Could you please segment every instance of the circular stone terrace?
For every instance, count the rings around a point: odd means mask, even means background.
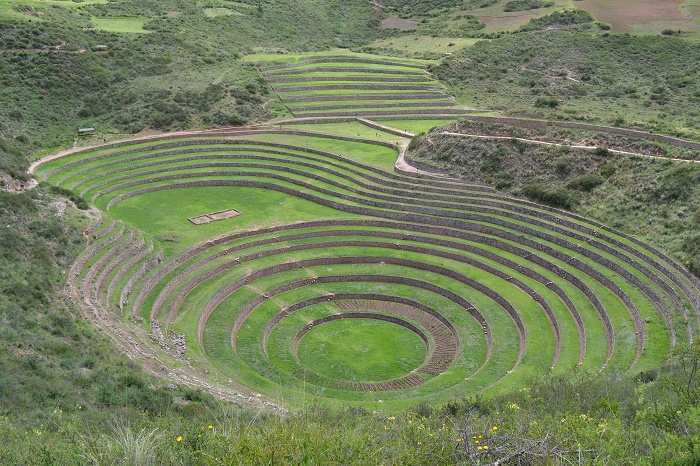
[[[391,168],[407,141],[405,133],[351,117],[352,122],[318,125],[245,128],[167,135],[79,150],[36,166],[39,177],[83,196],[105,214],[86,233],[90,244],[71,269],[69,291],[82,307],[84,315],[110,335],[121,350],[159,376],[243,403],[281,402],[294,406],[319,397],[328,402],[400,409],[423,401],[438,402],[483,392],[494,393],[521,388],[528,378],[548,371],[605,370],[637,371],[659,366],[674,345],[693,341],[699,332],[700,282],[670,257],[628,235],[578,215],[507,196],[487,186]],[[360,111],[337,104],[308,104],[319,90],[310,78],[321,76],[350,87],[359,80],[338,77],[380,76],[356,105],[363,105],[389,89],[403,96],[433,92],[432,83],[419,66],[394,63],[325,61],[262,69],[286,104],[305,97],[303,113]],[[333,102],[345,102],[335,83],[321,91],[333,93]],[[423,109],[415,98],[404,115]],[[390,110],[369,107],[370,111],[398,111],[399,98]]]

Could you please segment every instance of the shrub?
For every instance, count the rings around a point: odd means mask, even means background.
[[[210,403],[214,402],[214,397],[211,395],[202,391],[201,389],[188,389],[183,393],[182,397],[186,400],[198,403]]]
[[[570,209],[575,204],[575,199],[572,192],[565,188],[555,188],[549,189],[542,184],[534,184],[524,185],[521,189],[521,194],[531,200],[555,207],[559,208]]]
[[[608,178],[615,174],[616,170],[615,166],[611,164],[606,164],[600,168],[600,175],[605,178]]]
[[[572,179],[566,184],[566,188],[578,191],[582,191],[589,192],[595,188],[600,185],[605,181],[603,177],[599,175],[593,174],[587,174]]]
[[[511,0],[505,4],[504,9],[505,12],[509,12],[524,11],[534,9],[545,8],[553,6],[555,3],[550,0]]]
[[[535,103],[535,107],[542,108],[555,108],[561,103],[555,98],[538,97]]]
[[[418,148],[418,146],[426,139],[426,135],[424,132],[420,132],[422,133],[417,134],[410,142],[408,146],[407,151],[412,151]]]
[[[89,208],[87,201],[83,198],[77,195],[71,190],[70,190],[56,186],[50,186],[48,190],[51,193],[60,196],[65,197],[72,201],[78,209],[85,210]]]
[[[542,17],[533,19],[519,28],[516,32],[521,32],[545,29],[551,26],[568,26],[586,23],[592,23],[594,20],[593,16],[587,11],[575,9],[577,10],[557,11]]]
[[[685,164],[677,167],[671,170],[662,178],[655,191],[656,196],[660,199],[671,200],[688,200],[693,194],[693,188],[698,183],[700,176],[700,172],[694,164]]]
[[[682,249],[686,257],[685,264],[689,270],[697,275],[700,274],[700,235],[696,234],[685,239],[682,245]]]
[[[558,175],[565,175],[571,172],[572,164],[572,158],[569,156],[565,156],[558,159],[555,164],[555,169]]]

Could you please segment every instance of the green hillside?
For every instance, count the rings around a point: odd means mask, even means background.
[[[428,464],[697,464],[700,438],[698,365],[700,325],[700,122],[697,111],[697,21],[693,0],[674,8],[639,5],[638,15],[602,2],[475,0],[416,1],[317,0],[105,1],[0,0],[0,423],[2,464]]]

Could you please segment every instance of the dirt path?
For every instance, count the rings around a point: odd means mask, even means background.
[[[572,145],[527,139],[517,137],[507,136],[496,136],[469,134],[443,131],[438,134],[469,138],[492,139],[515,140],[536,144],[554,146],[560,147],[564,146],[578,149],[591,150],[599,149],[597,146]],[[613,149],[606,149],[611,153],[663,160],[670,160],[679,162],[700,163],[700,160],[691,160],[674,158],[670,158],[662,156],[652,155],[648,155],[641,153],[631,152]]]
[[[33,178],[27,181],[19,180],[11,178],[7,177],[0,177],[0,191],[3,191],[11,193],[18,193],[26,191],[34,188],[38,185],[38,181]]]
[[[410,141],[404,141],[400,143],[399,155],[394,167],[395,171],[402,173],[414,174],[419,176],[428,177],[445,180],[459,181],[459,179],[446,174],[426,171],[418,168],[410,164],[405,157]]]

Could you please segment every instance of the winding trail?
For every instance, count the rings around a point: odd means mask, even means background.
[[[529,143],[536,144],[560,147],[564,146],[577,149],[590,150],[595,150],[599,148],[598,146],[573,145],[528,139],[510,136],[502,136],[482,135],[442,131],[438,134],[458,137],[484,139],[501,140],[516,140]],[[609,152],[617,154],[635,156],[647,158],[666,160],[670,160],[678,162],[696,163],[700,163],[700,160],[683,159],[652,155],[648,155],[641,153],[631,152],[613,149],[607,149]]]

